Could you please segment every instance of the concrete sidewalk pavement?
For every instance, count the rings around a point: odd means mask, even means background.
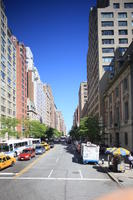
[[[125,172],[121,173],[123,172],[114,172],[110,171],[109,167],[108,166],[108,162],[106,161],[105,160],[103,165],[101,159],[99,163],[99,164],[103,169],[108,174],[110,178],[114,180],[120,187],[129,187],[133,186],[133,169],[129,169],[129,164],[126,164],[125,166],[125,170],[126,168]]]

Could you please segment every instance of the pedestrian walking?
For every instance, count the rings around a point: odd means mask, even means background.
[[[130,168],[131,170],[133,167],[133,159],[132,152],[128,157]]]

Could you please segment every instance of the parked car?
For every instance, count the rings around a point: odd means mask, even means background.
[[[18,159],[19,160],[29,160],[33,157],[35,157],[35,149],[33,148],[27,148],[23,150],[22,153],[19,154]]]
[[[7,155],[2,154],[1,156],[0,154],[0,170],[10,166],[13,166],[15,164],[16,160],[15,158]]]
[[[46,151],[44,146],[42,145],[36,145],[35,152],[37,154],[42,154],[46,152],[44,151]]]
[[[54,142],[49,142],[50,148],[54,148]]]
[[[50,149],[50,145],[47,143],[43,141],[41,144],[44,146],[46,151],[48,151]]]

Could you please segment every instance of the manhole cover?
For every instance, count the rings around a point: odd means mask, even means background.
[[[75,174],[79,174],[79,172],[77,171],[75,171],[71,173]]]

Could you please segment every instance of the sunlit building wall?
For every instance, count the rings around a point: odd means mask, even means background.
[[[16,47],[16,117],[21,121],[22,121],[27,118],[27,74],[26,57],[26,49],[24,44],[19,42],[15,36],[12,36],[12,39]],[[23,132],[23,128],[22,124],[19,124],[17,128],[18,133],[19,132]]]
[[[16,49],[13,43],[11,38],[12,34],[8,27],[7,18],[5,14],[4,9],[3,3],[4,2],[0,1],[0,45],[1,49],[0,47],[0,116],[11,117],[11,118],[16,117]]]
[[[91,8],[89,18],[89,44],[87,60],[87,72],[88,94],[88,115],[95,115],[100,117],[100,102],[99,83],[105,71],[111,71],[113,66],[109,66],[114,56],[114,52],[117,47],[120,47],[120,49],[123,54],[131,42],[133,37],[133,29],[132,31],[133,23],[133,4],[132,0],[120,0],[122,1],[116,0],[97,0],[97,7]]]

